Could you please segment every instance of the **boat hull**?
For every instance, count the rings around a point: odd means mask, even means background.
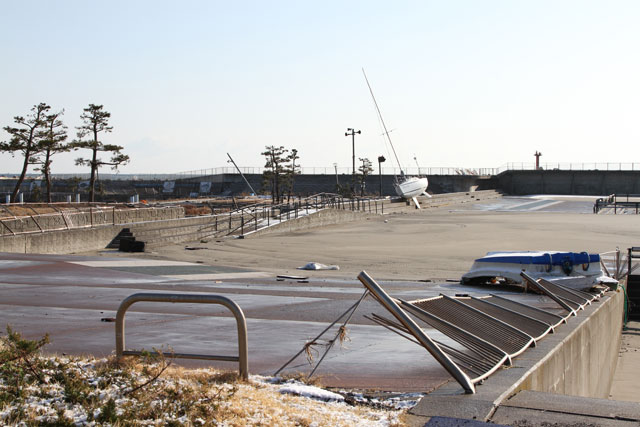
[[[408,199],[418,196],[426,192],[428,185],[428,179],[426,178],[410,177],[399,183],[394,183],[394,187],[397,194],[402,197]]]
[[[599,255],[585,252],[532,251],[524,252],[489,252],[486,256],[476,260],[469,271],[462,276],[462,283],[470,283],[480,280],[502,278],[512,283],[521,284],[523,280],[519,273],[523,271],[536,279],[541,278],[576,289],[589,288],[598,284],[609,284],[616,280],[605,275],[601,268]]]

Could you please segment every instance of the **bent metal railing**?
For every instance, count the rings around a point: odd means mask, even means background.
[[[523,272],[522,276],[529,284],[556,301],[568,314],[563,316],[496,296],[477,298],[465,296],[455,298],[444,295],[411,301],[392,298],[364,271],[357,276],[364,286],[395,319],[389,319],[374,313],[366,318],[422,346],[454,377],[467,393],[474,393],[476,385],[505,365],[511,364],[511,360],[544,337],[567,318],[604,295],[604,290],[594,293],[583,292],[541,279],[535,280]],[[448,337],[453,343],[431,338],[410,315]]]
[[[116,355],[119,360],[125,355],[133,355],[138,356],[142,354],[142,351],[125,350],[125,315],[128,308],[133,304],[137,302],[156,302],[189,303],[220,304],[224,306],[230,310],[236,319],[238,338],[238,356],[227,356],[181,353],[173,353],[172,357],[206,360],[233,361],[239,363],[239,374],[244,379],[248,379],[248,343],[246,321],[245,317],[240,307],[232,300],[223,296],[217,295],[193,294],[189,295],[183,294],[151,293],[136,293],[123,300],[118,309],[116,317],[115,333],[116,343]]]
[[[473,382],[465,372],[459,368],[439,346],[400,308],[396,301],[385,292],[375,280],[364,271],[357,276],[360,281],[375,297],[415,338],[458,382],[462,386],[466,393],[475,393],[475,388]]]

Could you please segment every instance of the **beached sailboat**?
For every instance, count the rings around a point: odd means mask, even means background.
[[[428,186],[428,179],[425,177],[410,177],[406,176],[399,161],[395,148],[392,142],[388,131],[372,89],[365,72],[363,68],[363,74],[373,100],[380,121],[384,130],[384,134],[393,152],[396,162],[400,171],[400,175],[395,175],[394,189],[398,195],[408,200],[413,200],[417,208],[421,208],[416,197],[423,194],[430,197],[426,190]]]

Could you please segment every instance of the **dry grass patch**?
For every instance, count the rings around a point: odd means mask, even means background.
[[[249,426],[267,425],[292,426],[330,425],[339,426],[388,426],[398,424],[400,411],[383,411],[364,406],[351,406],[343,402],[324,402],[305,397],[282,393],[282,385],[274,383],[270,378],[253,377],[248,381],[241,381],[237,374],[209,369],[188,369],[173,366],[170,358],[148,354],[140,358],[126,358],[121,361],[111,358],[99,360],[77,357],[43,356],[39,351],[48,341],[47,337],[37,341],[24,340],[19,334],[7,327],[7,335],[0,338],[0,425],[50,425],[65,426],[80,425],[99,426],[103,425],[196,426],[206,425]],[[296,380],[287,380],[285,384],[290,387],[307,387]]]

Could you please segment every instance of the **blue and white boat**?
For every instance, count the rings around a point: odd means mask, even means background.
[[[489,252],[483,257],[475,260],[470,270],[462,276],[461,282],[465,284],[495,282],[522,284],[523,280],[519,274],[523,271],[536,279],[541,278],[576,289],[584,289],[600,284],[612,284],[617,281],[606,275],[601,268],[600,255],[581,252],[542,251],[525,251],[521,252]]]

